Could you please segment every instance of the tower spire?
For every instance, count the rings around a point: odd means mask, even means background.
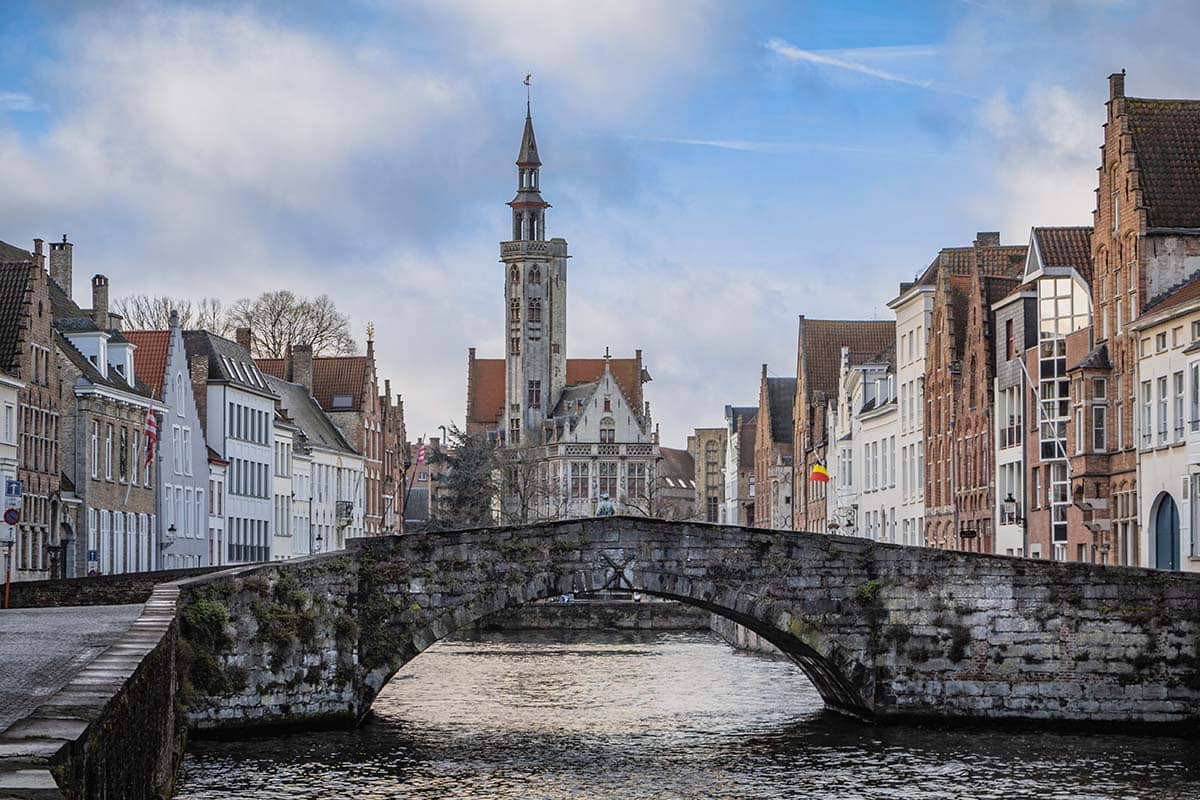
[[[531,115],[531,74],[527,74],[524,81],[527,91],[527,110],[520,149],[516,163],[518,170],[518,184],[516,197],[508,204],[513,210],[513,241],[537,241],[545,239],[545,210],[551,206],[541,197],[539,173],[541,165]]]

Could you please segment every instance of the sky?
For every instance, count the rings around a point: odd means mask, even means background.
[[[761,364],[780,377],[795,374],[797,318],[889,319],[888,301],[945,246],[969,244],[977,231],[999,230],[1005,243],[1024,243],[1032,225],[1090,224],[1109,73],[1125,68],[1130,96],[1200,98],[1200,6],[1192,2],[945,0],[930,2],[717,2],[713,0],[347,0],[343,2],[0,2],[0,239],[21,246],[67,234],[75,246],[75,293],[85,306],[91,274],[108,274],[114,298],[137,292],[233,300],[277,288],[332,296],[361,341],[374,322],[379,373],[403,396],[410,439],[464,420],[467,348],[484,357],[503,355],[503,280],[497,243],[506,237],[530,72],[548,233],[569,241],[568,356],[630,355],[640,347],[653,380],[645,389],[665,445],[682,447],[691,428],[720,425],[725,404],[756,405]]]

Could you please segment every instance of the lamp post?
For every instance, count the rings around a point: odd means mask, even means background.
[[[319,530],[318,531],[315,539],[316,551],[318,553],[322,552],[323,542],[323,538]]]

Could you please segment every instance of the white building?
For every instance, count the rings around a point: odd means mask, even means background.
[[[924,545],[924,403],[925,391],[924,382],[926,351],[932,317],[933,300],[936,289],[930,270],[925,276],[911,284],[901,284],[899,295],[888,304],[896,315],[896,343],[895,376],[897,389],[898,419],[896,446],[899,450],[900,486],[900,504],[898,510],[898,544]]]
[[[848,348],[843,348],[838,397],[830,403],[827,412],[829,439],[835,446],[836,455],[826,467],[830,474],[827,490],[827,526],[831,532],[868,538],[880,542],[901,543],[897,531],[898,511],[901,499],[897,473],[898,406],[892,360],[894,353],[890,347],[865,363],[851,364]]]
[[[207,521],[208,453],[193,392],[191,372],[176,314],[172,312],[168,330],[123,332],[125,336],[136,348],[134,356],[137,373],[167,408],[161,418],[158,443],[160,471],[155,508],[162,527],[162,548],[158,566],[163,569],[184,568],[210,565],[212,548]]]
[[[725,499],[721,517],[721,523],[746,527],[753,526],[755,466],[754,459],[757,407],[737,407],[726,405],[725,410],[725,422],[728,433],[724,471]]]
[[[287,490],[290,495],[297,487],[296,462],[298,453],[302,462],[296,495],[300,502],[288,502],[288,514],[291,518],[290,554],[297,555],[343,549],[347,539],[364,536],[365,457],[353,449],[304,385],[267,376],[270,387],[279,398],[280,411],[295,430],[292,448],[286,455],[292,461]],[[299,526],[304,529],[297,536],[297,504],[305,516]]]
[[[17,426],[19,404],[18,393],[26,385],[21,381],[0,371],[0,407],[3,415],[0,430],[0,487],[8,480],[16,480],[18,465]],[[0,545],[5,545],[10,542],[16,543],[16,527],[0,523]],[[15,547],[6,551],[0,549],[0,569],[5,569],[4,558],[12,556],[15,552]]]
[[[275,396],[248,352],[248,331],[244,331],[245,341],[242,345],[203,330],[184,332],[184,340],[195,384],[203,380],[206,400],[206,440],[217,455],[228,463],[225,491],[225,563],[242,563],[272,560],[274,430]]]
[[[274,460],[272,488],[273,502],[273,548],[272,555],[275,560],[288,559],[297,554],[294,538],[294,493],[293,478],[296,441],[300,433],[299,428],[290,422],[282,412],[277,409],[274,424]]]
[[[1200,506],[1195,495],[1200,489],[1200,290],[1200,278],[1195,278],[1145,311],[1132,328],[1138,337],[1137,382],[1137,404],[1139,424],[1139,447],[1137,484],[1140,566],[1200,572]]]
[[[208,538],[210,547],[209,564],[216,566],[227,564],[228,554],[225,514],[228,462],[221,458],[209,447],[207,451],[208,457]]]

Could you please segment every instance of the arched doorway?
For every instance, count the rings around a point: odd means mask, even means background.
[[[1180,568],[1180,525],[1177,505],[1169,494],[1163,493],[1157,501],[1152,530],[1155,556],[1155,566],[1160,569],[1176,570]]]

